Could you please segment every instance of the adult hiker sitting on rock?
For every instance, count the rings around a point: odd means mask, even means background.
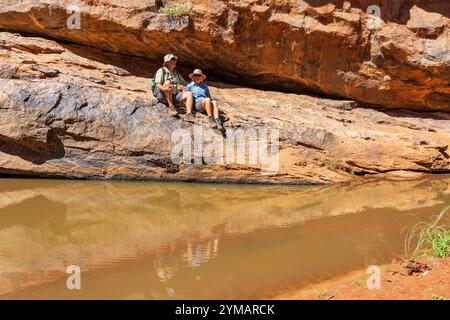
[[[178,114],[175,105],[185,104],[187,113],[184,119],[186,121],[194,122],[194,117],[192,113],[193,103],[193,97],[192,92],[187,91],[183,92],[183,87],[187,83],[176,69],[177,57],[172,54],[167,54],[164,58],[163,67],[157,70],[154,81],[155,85],[153,94],[158,100],[160,102],[168,106],[168,110],[169,114],[174,116]]]
[[[218,106],[217,101],[212,99],[208,86],[204,81],[206,79],[206,75],[204,75],[200,69],[195,69],[189,76],[193,81],[187,85],[187,90],[193,93],[194,100],[194,104],[196,112],[202,112],[206,111],[208,118],[209,126],[214,129],[216,128],[220,130],[224,130],[223,125],[219,117],[219,110]]]

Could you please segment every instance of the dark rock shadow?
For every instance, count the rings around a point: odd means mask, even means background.
[[[65,154],[64,146],[60,138],[52,131],[50,131],[47,138],[47,143],[38,142],[31,139],[26,139],[19,141],[0,135],[0,152],[20,157],[22,159],[33,163],[39,165],[43,164],[49,160],[62,158]]]
[[[136,76],[140,77],[151,78],[162,64],[162,62],[152,59],[147,58],[114,53],[88,46],[71,43],[58,42],[62,47],[78,56],[107,65],[110,65],[124,70]]]
[[[413,118],[428,119],[448,121],[450,120],[450,113],[442,112],[418,112],[410,110],[401,109],[397,110],[383,109],[377,109],[377,110],[386,114],[392,117],[401,118]]]

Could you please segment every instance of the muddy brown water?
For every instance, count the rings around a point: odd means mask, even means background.
[[[160,183],[106,182],[18,179],[0,179],[0,299],[107,299],[228,299],[261,298],[283,293],[374,264],[383,264],[404,254],[404,242],[407,228],[417,222],[431,220],[450,202],[450,175],[439,175],[424,180],[393,182],[379,182],[348,186],[316,187],[251,186]],[[81,290],[67,290],[67,268],[75,264],[81,269]]]

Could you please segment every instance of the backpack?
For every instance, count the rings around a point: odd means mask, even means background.
[[[156,87],[156,83],[155,78],[152,78],[151,81],[151,91],[154,92],[155,92]],[[163,76],[163,82],[165,81],[166,73],[165,67],[162,68]]]

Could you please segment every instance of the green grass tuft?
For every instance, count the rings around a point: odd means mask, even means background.
[[[314,292],[316,299],[317,300],[321,300],[324,295],[326,295],[326,292],[316,288],[315,286],[311,284],[311,286]]]
[[[411,258],[414,259],[424,255],[430,255],[440,258],[447,258],[450,254],[450,225],[446,224],[439,224],[440,222],[450,209],[450,205],[443,209],[434,222],[430,223],[420,222],[413,226],[406,238],[406,251],[411,253],[411,243],[417,239],[416,247],[412,251]]]
[[[366,282],[360,279],[357,279],[355,282],[356,285],[360,287],[364,287],[362,288],[366,287]]]
[[[324,163],[327,168],[327,169],[331,170],[335,170],[341,168],[342,166],[342,164],[340,160],[335,158],[328,158],[324,160]]]
[[[159,13],[161,13],[170,16],[184,16],[189,14],[189,10],[187,7],[183,6],[169,6],[167,7],[163,7],[159,9]]]
[[[449,300],[449,299],[443,296],[439,296],[433,295],[432,298],[432,300]]]

